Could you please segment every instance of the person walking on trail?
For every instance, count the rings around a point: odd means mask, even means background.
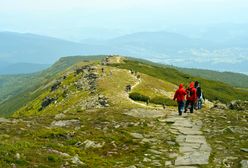
[[[200,88],[200,83],[197,81],[195,81],[195,85],[197,98],[195,105],[195,109],[201,109],[202,107],[202,102],[203,100],[201,99],[204,99],[201,87]]]
[[[183,86],[183,84],[181,84],[180,83],[179,88],[175,93],[173,100],[177,99],[178,105],[178,109],[179,115],[183,115],[182,114],[184,107],[184,103],[186,93],[187,94]]]
[[[188,89],[186,90],[187,94],[186,99],[187,99],[186,101],[185,110],[184,112],[186,113],[188,108],[190,107],[190,113],[193,113],[194,109],[194,106],[197,99],[196,88],[194,86],[194,82],[191,82]]]

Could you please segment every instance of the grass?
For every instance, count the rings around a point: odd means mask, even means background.
[[[243,90],[237,89],[227,84],[215,81],[208,80],[200,78],[193,77],[191,76],[178,71],[172,68],[162,67],[141,63],[137,61],[127,60],[125,60],[125,62],[126,63],[110,65],[116,67],[135,71],[149,75],[155,78],[156,78],[178,85],[182,82],[186,87],[192,81],[199,81],[200,83],[206,98],[212,101],[217,100],[219,100],[225,103],[227,103],[231,101],[236,99],[247,100],[248,96],[248,92]]]
[[[101,167],[126,167],[132,165],[138,164],[143,161],[144,156],[152,146],[151,144],[142,144],[135,140],[130,135],[131,132],[136,132],[148,135],[156,130],[159,125],[158,121],[155,119],[140,119],[131,117],[123,114],[123,109],[116,107],[111,108],[79,112],[73,109],[67,113],[65,113],[66,119],[73,118],[80,120],[82,126],[76,129],[73,127],[56,128],[49,126],[54,119],[55,114],[50,114],[38,116],[19,116],[15,119],[19,118],[23,119],[15,123],[8,123],[0,125],[1,142],[0,145],[1,148],[0,167],[10,167],[11,164],[15,164],[18,167],[33,167],[37,166],[42,167],[59,167],[67,162],[71,166],[75,165],[70,160],[70,158],[78,155],[81,161],[85,163],[89,167],[97,167],[101,164]],[[101,148],[93,148],[85,149],[83,145],[75,145],[86,140],[90,140],[99,143],[105,142],[105,145]],[[159,147],[172,151],[177,149],[163,143]],[[172,138],[167,128],[163,126],[163,132],[166,136],[166,138]],[[69,154],[70,157],[66,157],[54,152],[48,152],[51,150]],[[143,166],[151,166],[150,163],[143,162]],[[20,159],[16,159],[16,154],[20,153]],[[168,159],[166,154],[161,159]],[[152,123],[155,127],[147,126]]]
[[[173,160],[167,156],[171,153],[178,153],[178,145],[169,145],[168,141],[175,142],[175,136],[170,133],[170,125],[157,119],[141,118],[135,118],[124,114],[129,110],[135,108],[140,108],[140,106],[134,104],[129,99],[125,87],[129,84],[133,86],[138,83],[138,79],[127,70],[131,69],[139,72],[141,76],[141,82],[135,87],[130,95],[134,95],[134,99],[150,99],[150,103],[163,104],[170,106],[177,105],[171,99],[171,94],[177,88],[176,85],[181,82],[186,83],[196,79],[170,68],[164,68],[128,60],[124,63],[104,67],[104,73],[101,72],[101,66],[97,65],[98,61],[78,63],[77,66],[88,64],[96,65],[97,71],[99,78],[97,82],[97,92],[91,95],[86,89],[78,90],[75,84],[82,78],[82,74],[76,75],[74,73],[75,66],[70,67],[65,71],[48,82],[43,86],[29,93],[37,94],[34,98],[12,116],[13,122],[0,124],[0,167],[10,167],[12,163],[19,167],[60,167],[64,164],[69,164],[70,167],[80,167],[71,162],[71,158],[76,156],[89,167],[127,167],[133,165],[147,167],[154,167],[151,162],[144,162],[144,157],[149,157],[153,160],[159,160],[161,164]],[[210,162],[210,166],[215,167],[224,167],[223,160],[231,156],[233,160],[227,162],[233,167],[238,167],[239,160],[246,159],[245,154],[239,149],[248,146],[247,141],[247,112],[241,111],[224,111],[211,109],[211,110],[198,113],[199,115],[192,116],[203,121],[203,131],[213,150]],[[228,85],[222,83],[200,79],[202,86],[206,92],[207,98],[223,99],[223,101],[242,96],[236,89]],[[109,99],[110,107],[99,109],[82,109],[81,106],[90,96],[97,96],[102,93]],[[54,127],[50,124],[56,120],[72,120],[70,119],[78,120],[81,124],[68,127]],[[37,110],[41,107],[42,100],[47,96],[52,97],[56,97],[56,103],[54,102],[41,111]],[[86,140],[90,140],[96,143],[104,143],[103,148],[88,148],[87,150],[83,144]],[[61,79],[66,74],[67,78],[62,80],[60,87],[51,93],[51,87],[57,79]],[[136,139],[131,136],[130,133],[139,133],[143,135],[143,139]],[[162,150],[166,151],[161,155],[157,155],[151,152],[150,149]],[[65,115],[63,119],[55,119],[55,115],[62,113]],[[156,140],[153,142],[140,143],[144,139]],[[169,107],[168,111],[176,111],[174,107]],[[244,99],[247,93],[243,90],[238,90],[243,93]],[[69,158],[58,153],[65,153],[69,155]],[[63,94],[66,89],[68,95]],[[20,154],[20,158],[17,158],[17,154]]]
[[[224,110],[226,111],[216,109],[212,109],[198,114],[197,118],[203,120],[203,132],[206,137],[212,148],[212,151],[210,163],[207,167],[225,167],[229,165],[231,167],[240,167],[239,163],[242,160],[247,160],[247,154],[239,149],[248,147],[248,143],[246,139],[248,138],[248,133],[246,129],[248,126],[248,121],[247,112],[243,111]]]
[[[12,114],[17,110],[30,101],[38,97],[43,91],[43,87],[48,83],[54,79],[60,77],[60,75],[64,75],[65,70],[71,70],[71,68],[75,68],[77,66],[81,66],[86,64],[90,64],[99,63],[102,58],[107,56],[76,56],[72,57],[64,57],[59,60],[53,65],[49,68],[43,71],[37,73],[24,75],[16,75],[0,76],[0,116],[8,116]]]

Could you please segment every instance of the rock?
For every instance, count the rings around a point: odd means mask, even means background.
[[[155,166],[156,167],[162,167],[162,163],[161,165],[160,160],[153,160],[151,164]]]
[[[92,148],[102,148],[104,146],[105,142],[101,143],[97,143],[93,141],[89,140],[87,140],[83,142],[84,147],[85,149]]]
[[[11,163],[11,168],[17,168],[15,164],[13,163]]]
[[[98,101],[101,106],[105,107],[109,107],[108,100],[105,96],[101,95],[98,96]]]
[[[219,102],[215,102],[213,107],[212,108],[225,110],[228,109],[227,105],[224,104]]]
[[[185,142],[191,143],[195,143],[206,144],[206,140],[204,136],[193,135],[190,135],[186,136],[186,138]]]
[[[206,139],[203,135],[202,131],[200,131],[203,124],[200,120],[193,122],[188,118],[178,117],[172,116],[168,116],[168,121],[173,122],[174,122],[171,127],[170,132],[177,134],[176,141],[179,145],[179,149],[180,155],[176,156],[175,164],[176,168],[178,167],[185,168],[189,167],[196,168],[192,165],[207,165],[209,160],[209,157],[211,153],[211,147],[207,144]],[[168,156],[171,158],[173,157]]]
[[[152,118],[165,117],[166,115],[166,113],[165,113],[161,110],[141,109],[133,109],[129,111],[124,113],[124,114],[135,117],[140,118]]]
[[[197,168],[199,167],[191,166],[177,166],[174,168]]]
[[[239,163],[241,164],[241,168],[248,168],[248,160],[243,160]]]
[[[12,122],[8,119],[4,118],[0,118],[0,123],[5,123]]]
[[[60,81],[56,81],[56,83],[51,86],[51,92],[52,92],[58,89],[61,84],[61,82]]]
[[[239,110],[239,111],[243,110],[247,110],[248,108],[248,101],[234,100],[235,101],[231,101],[229,105],[228,104],[229,109],[235,110]]]
[[[143,139],[144,138],[142,134],[136,133],[130,133],[131,136],[136,139]]]
[[[163,153],[157,150],[151,149],[147,150],[152,153],[157,155],[161,155]]]
[[[167,141],[167,144],[172,145],[176,145],[176,143],[172,141]]]
[[[66,117],[63,113],[59,113],[61,114],[57,114],[55,117],[56,120],[62,119]]]
[[[51,124],[52,127],[64,127],[75,126],[79,126],[80,125],[80,121],[78,120],[61,120],[57,121],[53,121]]]
[[[48,149],[48,152],[53,153],[60,155],[64,157],[70,157],[70,155],[66,153],[61,152],[53,149]]]
[[[53,98],[48,96],[44,99],[43,100],[41,104],[41,108],[39,108],[39,112],[40,111],[44,109],[56,100],[56,98]]]
[[[173,164],[172,163],[171,161],[170,161],[165,161],[165,167],[167,167]]]
[[[127,168],[138,168],[134,165],[126,167]]]
[[[169,156],[169,158],[173,159],[174,158],[178,157],[178,154],[176,153],[170,153]]]
[[[10,135],[6,134],[0,134],[0,139],[5,139],[10,138]]]
[[[16,153],[15,158],[18,160],[20,160],[20,156],[21,157],[19,153]]]
[[[143,160],[143,162],[151,162],[151,159],[145,157]]]
[[[248,148],[241,148],[240,150],[244,152],[248,152]]]
[[[210,153],[211,152],[194,151],[196,152],[184,154],[185,155],[177,157],[176,162],[175,160],[175,165],[178,166],[195,165],[203,165],[208,164]]]
[[[177,127],[179,132],[186,135],[199,135],[204,134],[202,132],[197,129],[189,128],[181,127]]]
[[[71,162],[74,164],[84,166],[87,165],[81,161],[78,156],[79,155],[75,155],[72,159],[71,157]]]

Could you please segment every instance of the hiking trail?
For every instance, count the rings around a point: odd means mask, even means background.
[[[166,121],[168,123],[172,123],[170,130],[171,132],[172,133],[176,135],[176,141],[179,145],[179,155],[176,157],[175,164],[176,167],[184,166],[186,168],[199,168],[196,166],[202,165],[206,165],[209,163],[209,159],[211,152],[211,148],[203,134],[202,130],[201,132],[202,122],[199,120],[194,121],[187,115],[195,115],[193,114],[184,114],[184,116],[178,116],[177,112],[172,114],[168,115]]]

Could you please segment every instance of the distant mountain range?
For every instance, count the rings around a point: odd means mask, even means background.
[[[18,63],[22,62],[42,64],[49,64],[53,63],[60,57],[68,55],[76,55],[82,52],[83,48],[83,44],[68,41],[54,38],[50,37],[43,36],[31,34],[25,34],[9,32],[0,32],[0,61],[4,61],[10,63]]]
[[[227,39],[220,41],[211,41],[211,38],[202,39],[192,38],[180,34],[161,31],[162,32],[142,32],[130,34],[107,40],[86,40],[80,43],[44,36],[29,34],[25,34],[9,32],[4,32],[0,33],[0,62],[5,62],[4,64],[0,64],[0,73],[4,73],[7,71],[5,70],[1,72],[1,69],[6,68],[8,64],[27,62],[33,64],[52,64],[58,59],[63,56],[78,55],[84,55],[117,54],[150,60],[156,62],[188,68],[194,68],[231,71],[236,72],[248,73],[248,44],[246,44],[247,38],[246,36],[231,39]],[[33,72],[33,66],[28,66],[27,64],[25,72]],[[11,69],[15,72],[14,68],[15,66],[11,65]]]
[[[25,63],[16,63],[14,64],[9,64],[0,69],[0,74],[4,75],[17,74],[24,74],[38,72],[45,69],[49,67],[49,64],[41,64]]]

